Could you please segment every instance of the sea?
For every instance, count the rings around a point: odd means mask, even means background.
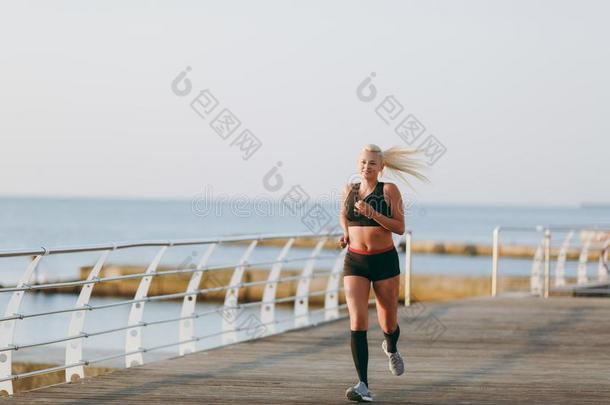
[[[286,209],[286,204],[280,201],[262,204],[256,201],[219,201],[202,206],[199,200],[137,200],[79,198],[36,198],[0,197],[0,251],[144,241],[199,239],[254,234],[293,234],[312,232],[312,225],[304,217],[310,210],[308,206],[298,210]],[[604,227],[610,224],[610,206],[555,207],[533,206],[481,206],[418,204],[406,210],[406,223],[414,241],[454,242],[491,245],[493,228],[499,225],[526,227],[532,231],[502,233],[502,244],[539,244],[542,235],[534,230],[537,225],[554,226]],[[491,258],[486,256],[460,256],[425,254],[414,254],[412,261],[412,274],[491,276]],[[64,313],[45,317],[35,317],[17,321],[15,344],[25,345],[66,336],[70,314]],[[42,258],[34,281],[63,281],[77,279],[80,266],[92,266],[99,257],[98,253],[49,255]],[[76,295],[25,293],[20,313],[26,314],[74,307]],[[118,306],[111,309],[90,311],[84,327],[87,332],[126,325],[130,306]],[[124,351],[125,331],[86,339],[85,352],[90,359]],[[37,348],[20,350],[14,353],[14,361],[62,363],[65,342]],[[154,347],[178,340],[177,323],[148,326],[143,338],[145,347]],[[108,263],[147,265],[159,248],[137,248],[113,252],[108,259]],[[20,258],[0,258],[0,284],[5,287],[16,285],[30,258]],[[171,247],[160,264],[168,266],[178,266],[196,262],[205,249],[199,247]],[[176,302],[150,302],[145,305],[145,322],[180,316],[180,304]],[[529,275],[532,264],[532,260],[501,258],[500,275]],[[246,247],[221,247],[212,255],[209,265],[234,263]],[[326,228],[338,227],[338,202],[307,203],[322,210]],[[196,321],[197,335],[213,334],[221,329],[222,316],[217,313]],[[249,262],[274,260],[279,248],[256,248]],[[310,252],[306,249],[293,249],[288,258],[296,260],[286,264],[285,268],[299,268]],[[176,354],[177,348],[167,348],[145,354],[151,359],[166,358]],[[280,328],[290,328],[291,307],[278,308],[278,318],[286,320]],[[222,343],[218,336],[197,342],[199,351]],[[112,303],[126,298],[92,297],[91,305]],[[317,263],[321,269],[330,269],[335,260],[328,254]],[[566,233],[555,233],[552,239],[553,246],[560,246]],[[197,303],[197,312],[205,312],[218,304]],[[0,293],[0,308],[4,309],[12,293]],[[569,261],[565,273],[575,275],[577,263]],[[115,359],[100,365],[119,366],[120,360]],[[256,314],[259,309],[249,308],[244,314]],[[401,266],[404,272],[404,255],[400,254]],[[594,271],[595,263],[591,263],[590,272]]]

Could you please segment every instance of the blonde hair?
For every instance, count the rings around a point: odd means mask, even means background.
[[[412,157],[419,154],[424,151],[420,149],[415,149],[397,146],[390,147],[389,149],[383,150],[378,146],[374,144],[366,144],[362,150],[379,153],[384,169],[379,173],[383,175],[383,170],[388,169],[392,175],[403,181],[406,185],[413,189],[413,188],[405,176],[407,174],[417,178],[422,181],[429,182],[431,181],[419,171],[427,166],[417,159]]]

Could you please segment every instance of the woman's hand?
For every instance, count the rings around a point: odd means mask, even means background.
[[[374,213],[374,210],[372,206],[362,200],[358,200],[354,205],[354,211],[359,214],[363,215],[368,218],[372,217]]]
[[[339,241],[338,241],[342,249],[346,247],[349,243],[349,236],[346,232],[342,237],[340,237]]]

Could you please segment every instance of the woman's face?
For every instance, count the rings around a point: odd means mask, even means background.
[[[376,152],[366,151],[362,151],[359,157],[358,164],[359,172],[363,179],[372,180],[377,179],[379,174],[383,168],[383,165],[381,161],[380,154]]]

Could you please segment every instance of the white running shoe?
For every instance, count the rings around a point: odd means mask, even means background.
[[[384,352],[389,358],[389,368],[392,373],[397,376],[404,374],[404,363],[402,358],[398,350],[394,353],[389,353],[387,350],[387,344],[385,340],[382,343],[382,348]]]
[[[361,402],[373,402],[372,393],[368,389],[365,383],[360,380],[355,386],[351,387],[346,390],[346,395],[347,399],[354,401]]]

